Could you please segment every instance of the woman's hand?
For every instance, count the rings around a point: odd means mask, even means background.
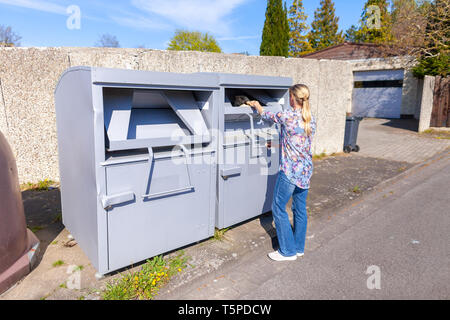
[[[259,102],[257,101],[248,101],[246,104],[253,108],[255,108],[259,114],[262,114],[263,113],[263,109]]]

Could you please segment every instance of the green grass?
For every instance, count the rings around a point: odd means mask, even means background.
[[[325,152],[320,153],[322,154],[314,155],[313,158],[315,160],[321,160],[327,157],[327,156]]]
[[[230,229],[228,228],[227,228],[220,230],[216,228],[215,231],[213,239],[217,241],[223,241],[225,238],[225,233]]]
[[[62,213],[60,213],[56,215],[53,220],[52,223],[57,223],[62,222]]]
[[[142,267],[140,271],[134,272],[129,272],[118,279],[107,284],[106,288],[102,295],[104,300],[151,300],[157,295],[159,291],[172,277],[181,272],[187,267],[187,262],[189,258],[184,256],[184,252],[180,251],[178,255],[167,260],[165,260],[160,256],[159,256],[147,261]]]
[[[60,260],[55,261],[52,265],[54,266],[52,267],[56,267],[64,265],[64,261]]]
[[[433,135],[433,138],[441,140],[450,140],[450,131],[439,130],[433,129],[428,129],[424,131],[419,134],[432,135]]]
[[[82,265],[78,265],[80,266],[75,267],[72,272],[82,271],[84,268],[84,266]]]
[[[361,190],[359,186],[355,186],[351,191],[354,193],[358,193],[357,194],[361,193]]]
[[[28,226],[28,227],[33,233],[37,233],[36,232],[41,230],[45,228],[42,226],[31,226],[33,227]]]
[[[36,183],[33,183],[29,182],[21,185],[21,190],[24,191],[29,191],[27,190],[36,191],[48,191],[51,185],[52,185],[56,182],[48,179],[44,179]]]
[[[333,153],[329,155],[326,154],[326,152],[323,152],[320,154],[313,155],[313,160],[321,160],[326,159],[331,157],[335,157],[340,156],[345,154],[343,153]]]

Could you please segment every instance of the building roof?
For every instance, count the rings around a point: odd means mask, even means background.
[[[344,43],[334,46],[312,53],[302,56],[302,58],[315,59],[347,60],[357,60],[373,58],[384,58],[387,56],[393,56],[388,54],[382,50],[382,46],[376,44],[366,43],[360,43],[344,42]]]

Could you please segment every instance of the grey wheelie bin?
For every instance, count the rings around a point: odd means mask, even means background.
[[[360,151],[360,147],[357,144],[357,139],[359,127],[359,123],[364,119],[361,117],[351,116],[347,116],[346,119],[345,135],[344,140],[344,151],[345,153],[349,153],[353,151],[358,152]]]
[[[214,135],[218,126],[218,118],[214,110],[214,96],[219,94],[217,76],[205,74],[182,74],[81,67],[74,67],[63,73],[55,93],[63,222],[101,275],[142,261],[152,257],[212,236],[214,232],[214,216],[216,193],[216,144]]]
[[[288,90],[292,83],[291,78],[228,74],[220,74],[219,119],[220,135],[218,149],[218,187],[217,191],[218,203],[216,215],[216,228],[225,228],[258,216],[271,210],[273,191],[279,167],[279,137],[276,125],[262,121],[258,113],[248,106],[239,104],[248,99],[260,101],[265,110],[277,112],[289,107],[289,94]],[[240,97],[246,97],[243,101]]]

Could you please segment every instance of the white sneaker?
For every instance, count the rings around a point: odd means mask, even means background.
[[[297,253],[297,257],[303,257],[304,255],[304,253]]]
[[[297,259],[297,255],[296,255],[289,257],[282,256],[278,251],[274,251],[276,252],[269,253],[268,256],[271,259],[275,261],[293,261]]]

